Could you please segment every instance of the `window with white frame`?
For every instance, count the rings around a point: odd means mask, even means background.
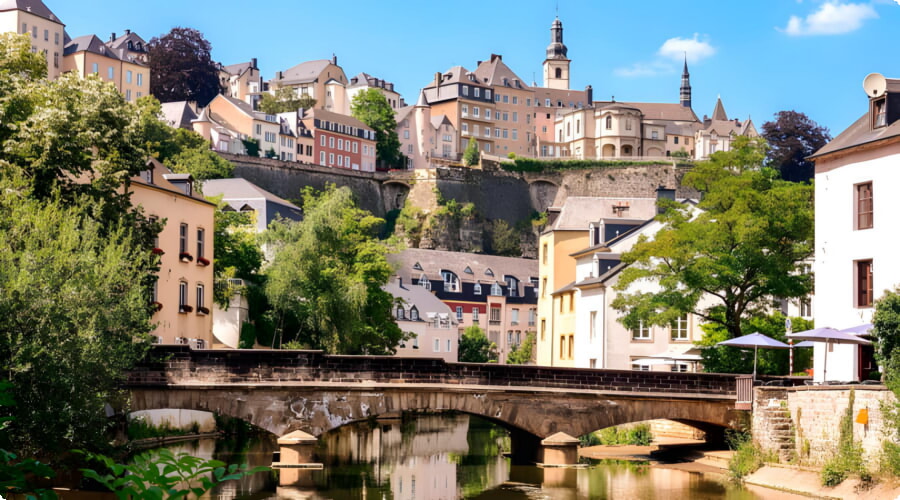
[[[203,284],[197,284],[196,289],[196,305],[199,313],[200,309],[205,307],[205,288]]]
[[[326,137],[324,134],[320,136],[320,145],[323,147],[327,146],[326,145]]]
[[[501,286],[497,283],[496,282],[492,284],[491,289],[491,295],[498,296],[502,296],[502,290]]]
[[[403,307],[402,306],[398,306],[395,313],[396,317],[396,319],[401,320],[405,320],[405,311]]]
[[[452,339],[447,339],[446,342],[446,352],[452,352]]]
[[[674,319],[670,326],[671,330],[671,339],[674,341],[685,341],[689,340],[688,318],[688,314],[686,313]]]
[[[434,339],[434,347],[433,351],[436,352],[440,352],[440,339]]]
[[[461,306],[456,306],[455,310],[456,314],[456,317],[458,321],[462,321],[463,319],[463,307]]]
[[[482,288],[480,283],[476,283],[473,288],[473,291],[474,295],[481,295],[482,293]]]
[[[197,259],[204,257],[205,243],[205,229],[201,228],[197,228]]]
[[[463,85],[462,88],[462,92],[464,96],[468,96],[469,94],[469,88],[467,85]]]
[[[479,307],[475,306],[477,307],[473,307],[472,312],[472,321],[477,324],[479,320],[479,316],[480,312]]]
[[[644,320],[639,320],[638,327],[632,331],[632,340],[651,340],[652,336],[651,325]]]
[[[179,244],[180,244],[179,249],[179,253],[186,253],[188,250],[188,224],[184,223],[180,223]]]
[[[419,321],[419,314],[417,308],[414,306],[410,308],[410,320],[413,321]]]
[[[185,307],[188,306],[188,284],[184,281],[179,281],[179,308],[181,312]]]

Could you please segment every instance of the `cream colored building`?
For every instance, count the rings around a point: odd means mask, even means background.
[[[337,63],[338,58],[334,57],[330,60],[317,60],[305,62],[286,70],[277,72],[275,78],[269,82],[269,90],[274,91],[280,88],[289,87],[294,89],[298,97],[307,96],[316,99],[316,108],[324,109],[344,114],[349,105],[346,90],[348,80],[343,70]]]
[[[461,153],[457,131],[447,116],[442,114],[432,115],[432,109],[425,100],[424,93],[420,93],[420,97],[415,106],[407,106],[398,110],[395,116],[397,127],[396,131],[401,145],[401,151],[407,158],[407,168],[412,169],[432,168],[435,166],[457,164],[461,157]]]
[[[704,116],[701,128],[696,135],[696,159],[706,159],[712,154],[719,151],[730,151],[734,138],[740,135],[751,137],[758,137],[759,135],[751,119],[746,120],[742,122],[737,119],[729,119],[724,109],[721,98],[718,98],[711,118]]]
[[[239,139],[254,138],[259,142],[260,156],[264,156],[272,151],[280,159],[286,161],[296,161],[296,137],[287,122],[275,115],[268,115],[262,112],[254,111],[248,103],[219,93],[200,114],[207,113],[207,117],[215,124],[228,130]],[[195,126],[195,130],[207,139],[212,141],[212,135],[207,135],[209,127],[201,127]]]
[[[63,57],[65,46],[65,26],[59,18],[40,0],[0,0],[0,32],[11,32],[31,35],[32,52],[40,52],[46,55],[48,79],[56,79],[62,71]]]
[[[656,198],[625,198],[569,197],[562,208],[550,208],[551,217],[548,227],[540,237],[538,266],[539,280],[537,308],[537,364],[545,366],[575,366],[576,303],[578,291],[574,286],[576,282],[576,263],[572,255],[582,249],[612,239],[656,215]]]
[[[131,54],[125,49],[113,49],[106,45],[95,35],[86,35],[72,40],[66,45],[62,65],[62,72],[73,72],[83,77],[93,74],[98,76],[103,81],[113,83],[123,95],[127,101],[133,101],[145,95],[149,95],[150,77],[150,69],[136,56]]]
[[[448,306],[430,292],[422,287],[403,282],[402,278],[398,278],[382,287],[399,301],[394,305],[394,319],[402,331],[412,334],[412,338],[398,346],[396,355],[402,357],[439,358],[449,362],[458,362],[459,337],[458,322]]]
[[[351,78],[347,88],[347,109],[344,110],[344,114],[350,114],[350,108],[353,98],[360,92],[370,89],[375,89],[381,93],[386,99],[394,111],[396,111],[405,106],[405,102],[398,92],[394,88],[394,84],[372,76],[366,73],[361,73],[356,76]]]
[[[193,180],[189,174],[175,174],[156,160],[150,160],[145,170],[131,180],[129,187],[132,204],[142,207],[145,216],[165,223],[153,251],[160,256],[160,267],[152,298],[157,310],[152,319],[157,325],[154,333],[157,343],[172,344],[177,343],[190,344],[196,348],[212,348],[212,317],[214,278],[213,267],[215,206],[193,191]]]
[[[260,74],[257,63],[257,59],[253,58],[250,62],[235,64],[221,67],[220,72],[220,80],[228,96],[245,102],[250,105],[253,109],[257,109],[259,99],[264,86]]]

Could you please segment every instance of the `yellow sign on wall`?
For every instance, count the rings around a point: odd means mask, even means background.
[[[868,409],[861,409],[858,414],[855,420],[855,422],[860,424],[867,425],[868,423]]]

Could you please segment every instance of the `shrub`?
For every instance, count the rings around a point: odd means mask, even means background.
[[[243,322],[240,333],[239,348],[242,349],[251,349],[254,347],[256,339],[256,329],[255,325],[249,322]]]
[[[640,423],[627,430],[627,444],[643,446],[649,446],[652,440],[652,436],[649,425],[645,423]]]
[[[854,412],[855,392],[851,388],[848,405],[841,419],[839,443],[837,452],[826,462],[821,472],[821,481],[824,486],[834,486],[840,483],[852,473],[860,474],[861,477],[868,476],[863,460],[861,443],[855,441],[853,434]]]
[[[592,432],[579,437],[580,446],[585,447],[594,446],[602,444],[600,438],[593,432]]]
[[[524,172],[537,172],[572,169],[594,169],[611,167],[634,166],[639,166],[643,165],[647,166],[660,165],[660,162],[644,161],[597,160],[541,160],[529,158],[516,157],[512,163],[506,162],[502,163],[502,168],[507,171]]]
[[[764,463],[763,454],[759,448],[750,440],[748,433],[747,440],[740,442],[734,450],[734,453],[728,464],[729,476],[736,481],[740,481],[745,477],[761,468]]]
[[[821,473],[821,478],[823,486],[831,487],[836,486],[841,483],[846,479],[847,473],[846,469],[834,460],[829,460],[823,467]]]

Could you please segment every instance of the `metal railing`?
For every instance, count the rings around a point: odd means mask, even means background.
[[[736,390],[737,396],[735,404],[735,409],[740,410],[752,410],[753,386],[753,375],[738,375],[736,378]]]

